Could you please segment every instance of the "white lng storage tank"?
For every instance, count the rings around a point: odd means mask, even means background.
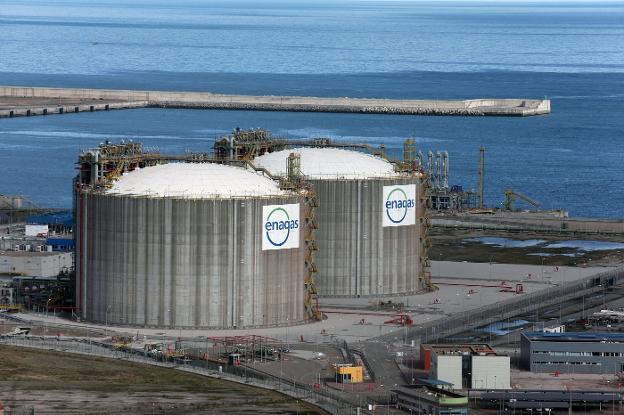
[[[315,261],[318,268],[316,286],[320,296],[366,296],[399,295],[417,292],[425,288],[425,261],[423,233],[426,201],[423,196],[422,175],[417,172],[400,172],[395,170],[394,164],[383,158],[356,151],[327,147],[282,150],[263,155],[254,160],[255,166],[264,168],[274,175],[286,175],[287,157],[292,153],[299,153],[301,173],[305,181],[311,184],[317,195],[319,206],[316,211],[318,226],[316,237],[318,248]]]
[[[305,279],[303,197],[298,193],[282,190],[275,181],[244,168],[206,163],[170,163],[132,170],[114,181],[110,188],[76,185],[77,247],[77,300],[84,319],[95,322],[150,327],[219,328],[274,326],[304,322],[304,283]]]

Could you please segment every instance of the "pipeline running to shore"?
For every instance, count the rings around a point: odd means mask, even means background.
[[[285,96],[261,96],[214,94],[206,92],[148,91],[33,87],[8,86],[0,86],[0,118],[9,117],[60,114],[106,110],[154,107],[167,108],[214,109],[239,110],[313,112],[418,115],[464,116],[528,116],[550,114],[550,99],[520,99],[516,98],[498,99],[432,100],[365,98],[340,98]]]

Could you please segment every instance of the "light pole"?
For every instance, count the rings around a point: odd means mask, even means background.
[[[438,278],[442,277],[441,276],[441,265],[442,257],[442,253],[440,253],[440,255],[438,263]]]
[[[206,336],[205,341],[205,357],[204,355],[206,362],[208,359],[208,336]]]
[[[410,372],[411,384],[413,385],[415,380],[414,375],[414,366],[413,368],[414,360],[414,344],[411,344],[410,365]]]
[[[162,332],[162,348],[161,346],[162,351],[161,352],[163,364],[165,361],[165,332]]]
[[[51,300],[51,298],[49,297],[46,303],[46,319],[49,315],[49,304]]]
[[[284,302],[282,290],[281,292],[281,284],[277,284],[277,291],[280,298],[279,301],[279,317],[277,314],[275,317],[275,322],[276,326],[279,322],[279,318],[280,319],[284,316],[283,307]]]
[[[612,392],[612,415],[614,415],[615,411],[614,412],[615,404],[615,392]]]
[[[109,304],[106,309],[105,316],[105,337],[107,337],[108,333],[108,313],[110,312],[111,308],[111,307]]]
[[[404,319],[403,323],[404,327],[404,344],[407,344],[408,342],[407,338],[408,330],[407,322]]]
[[[281,351],[279,352],[280,364],[280,369],[279,386],[279,390],[281,390],[281,386],[283,374],[283,351]]]

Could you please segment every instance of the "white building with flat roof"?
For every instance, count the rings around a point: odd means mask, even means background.
[[[471,358],[471,387],[475,389],[510,389],[510,357],[503,355],[473,355]]]
[[[48,277],[57,276],[61,271],[70,269],[73,264],[72,252],[42,252],[20,251],[0,251],[0,275],[27,276],[39,276]]]
[[[447,382],[453,385],[453,389],[463,389],[462,370],[462,354],[439,354],[433,353],[431,356],[431,374],[434,379]]]
[[[430,361],[431,377],[436,380],[450,383],[454,389],[510,389],[510,357],[496,353],[488,344],[463,344],[459,345],[447,344],[440,344],[436,345],[421,345],[421,355],[429,356]]]

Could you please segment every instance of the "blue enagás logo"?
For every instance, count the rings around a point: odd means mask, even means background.
[[[387,217],[392,223],[397,224],[402,223],[406,217],[409,209],[415,207],[415,200],[411,198],[408,198],[407,194],[400,188],[394,188],[388,195],[385,202],[385,209]]]
[[[292,230],[299,228],[299,220],[295,219],[291,219],[287,211],[281,207],[277,207],[268,214],[266,222],[264,224],[264,229],[268,240],[272,245],[277,247],[282,246],[288,241]]]

